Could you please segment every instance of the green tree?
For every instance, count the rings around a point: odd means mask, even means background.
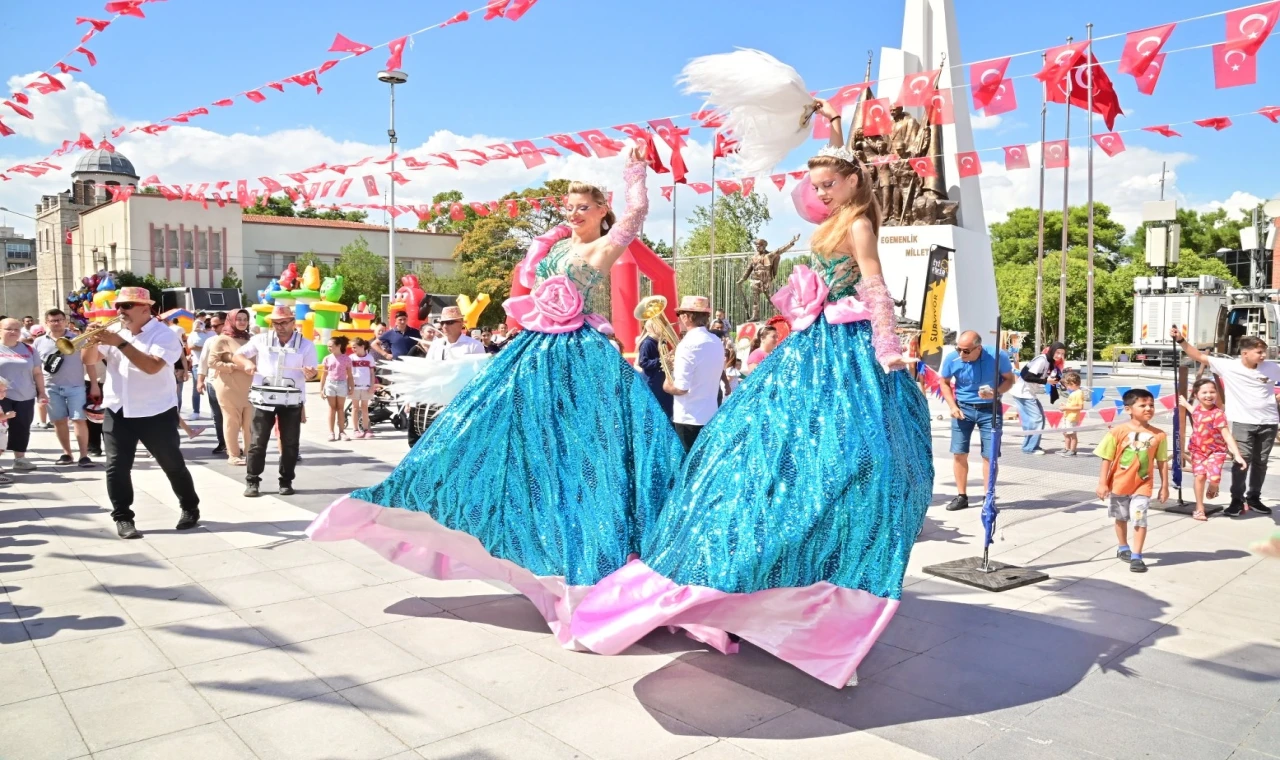
[[[746,196],[740,194],[718,197],[715,202],[715,237],[716,253],[746,252],[751,250],[760,228],[771,219],[767,201],[762,195],[754,193]],[[695,208],[688,220],[693,226],[688,238],[680,244],[680,256],[706,256],[710,251],[710,238],[712,215],[710,206],[700,206]]]
[[[259,197],[255,204],[244,208],[242,213],[248,215],[291,217],[296,215],[293,201],[285,196],[270,196],[265,198]]]
[[[381,296],[388,293],[388,272],[386,259],[371,251],[366,240],[361,235],[356,240],[340,249],[340,256],[332,269],[333,273],[344,277],[344,292],[368,296],[370,304],[380,304]],[[301,260],[298,265],[302,270]]]
[[[363,222],[367,221],[367,213],[361,210],[343,211],[335,205],[323,209],[308,205],[296,214],[300,218],[309,218],[338,221]]]
[[[1036,261],[1039,242],[1039,212],[1036,208],[1025,207],[1012,210],[1006,220],[989,225],[993,258],[996,264],[1032,264]],[[1095,260],[1095,265],[1112,266],[1123,253],[1125,239],[1125,227],[1110,219],[1110,208],[1105,204],[1095,203],[1095,245],[1103,260]],[[1086,205],[1069,208],[1068,249],[1088,246],[1088,214]],[[1062,227],[1062,211],[1048,211],[1045,215],[1045,253],[1061,249]]]
[[[162,302],[161,295],[162,291],[166,289],[183,287],[182,283],[170,281],[163,278],[159,278],[152,274],[141,276],[129,271],[119,271],[114,273],[114,279],[118,288],[129,287],[144,287],[148,289],[151,298],[156,304],[157,309]]]
[[[154,195],[159,195],[160,193],[156,187],[152,186],[148,186],[143,188],[139,191],[141,194]]]
[[[1184,257],[1189,250],[1204,260],[1215,256],[1220,249],[1240,250],[1240,230],[1250,225],[1249,214],[1252,210],[1242,210],[1242,219],[1230,219],[1225,209],[1201,213],[1191,209],[1178,209],[1176,219],[1181,228],[1180,248]],[[1131,249],[1131,257],[1137,259],[1144,257],[1146,232],[1145,227],[1139,227],[1134,234]],[[1178,276],[1191,276],[1184,273]]]
[[[223,276],[220,283],[220,288],[237,290],[241,295],[241,304],[250,304],[248,296],[244,289],[244,285],[242,280],[233,267],[230,267]]]
[[[670,244],[663,240],[655,240],[642,233],[640,237],[645,244],[659,256],[668,259],[672,258],[672,252]]]
[[[476,291],[490,294],[491,303],[482,315],[482,320],[491,321],[502,311],[500,303],[509,296],[513,269],[523,258],[526,248],[512,233],[513,220],[492,216],[478,219],[474,228],[465,234],[453,254],[461,275],[474,283]]]
[[[449,190],[435,194],[430,201],[433,209],[442,203],[446,204],[445,213],[430,219],[419,220],[418,228],[436,233],[463,234],[470,231],[481,217],[466,203],[462,203],[463,219],[455,220],[451,218],[448,207],[454,203],[461,203],[463,199],[463,192],[456,190]]]

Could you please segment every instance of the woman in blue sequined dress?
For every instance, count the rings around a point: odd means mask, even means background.
[[[532,293],[509,299],[503,307],[525,328],[459,391],[392,474],[382,484],[358,491],[330,506],[308,529],[313,541],[357,539],[400,565],[435,579],[481,578],[506,582],[530,598],[547,620],[562,645],[573,648],[568,625],[573,607],[592,584],[619,568],[639,551],[675,478],[684,452],[675,432],[645,382],[596,328],[604,320],[584,313],[584,303],[599,291],[608,292],[610,268],[639,232],[648,208],[643,157],[638,148],[625,169],[627,210],[617,221],[600,189],[574,182],[569,189],[566,224],[535,240],[516,275]]]
[[[602,654],[617,654],[655,628],[675,625],[727,653],[737,649],[733,633],[837,688],[854,681],[856,667],[892,617],[900,598],[906,563],[932,493],[933,467],[926,399],[905,371],[890,297],[881,274],[876,244],[881,217],[863,169],[848,148],[827,148],[809,162],[811,187],[831,212],[812,237],[814,270],[800,265],[773,300],[794,331],[733,393],[697,439],[653,531],[646,536],[642,556],[597,585],[574,612],[573,634],[583,646]]]

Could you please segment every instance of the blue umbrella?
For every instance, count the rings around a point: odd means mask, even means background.
[[[992,544],[996,521],[999,511],[996,505],[996,485],[998,474],[1003,424],[999,398],[997,398],[993,411],[994,415],[992,438],[992,455],[990,465],[990,475],[981,514],[981,518],[985,531],[983,565],[987,566],[987,558],[988,548]]]

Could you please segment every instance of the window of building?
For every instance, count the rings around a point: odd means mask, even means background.
[[[185,269],[192,269],[194,265],[194,247],[193,234],[192,230],[185,229],[181,231],[182,243],[182,267]]]
[[[275,276],[277,271],[273,265],[273,255],[269,253],[258,253],[258,277],[270,279]]]
[[[31,259],[32,255],[31,247],[29,243],[6,243],[5,245],[7,258],[12,259],[22,259],[27,260]]]
[[[164,264],[164,229],[152,227],[151,232],[151,250],[152,248],[151,262],[153,271],[163,268]]]
[[[219,271],[223,271],[222,254],[222,236],[221,232],[213,232],[209,232],[211,264],[213,269]]]
[[[166,227],[166,268],[178,269],[178,230]]]
[[[200,229],[196,229],[195,234],[196,268],[203,270],[208,268],[208,234],[206,230]]]

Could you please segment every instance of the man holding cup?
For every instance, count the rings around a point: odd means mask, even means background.
[[[1010,389],[1015,381],[1009,356],[1002,351],[984,350],[980,335],[973,331],[965,331],[957,338],[956,351],[945,358],[939,373],[943,381],[940,390],[951,411],[951,452],[953,456],[953,471],[958,494],[946,507],[949,512],[968,508],[967,484],[969,469],[968,456],[975,427],[979,432],[983,465],[983,485],[985,489],[989,475],[991,457],[1000,453],[992,451],[992,437],[995,415],[1002,412],[996,408],[996,397]]]

